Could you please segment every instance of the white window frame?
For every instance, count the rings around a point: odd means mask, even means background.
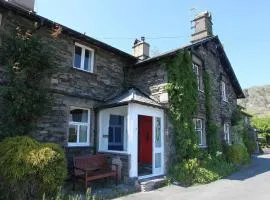
[[[79,107],[71,106],[69,111],[69,115],[67,116],[70,116],[70,111],[74,109],[76,109],[87,110],[88,114],[88,121],[86,122],[76,122],[70,121],[70,117],[68,120],[69,122],[67,139],[68,141],[68,147],[79,147],[90,146],[90,127],[91,129],[90,122],[90,109]],[[69,142],[69,126],[72,125],[78,126],[77,135],[77,141],[75,142]],[[87,141],[84,143],[80,143],[79,140],[79,134],[78,134],[80,130],[80,126],[86,126],[88,127],[87,132]]]
[[[80,44],[76,42],[75,42],[74,46],[73,55],[73,68],[87,72],[93,73],[94,63],[94,53],[95,53],[94,49],[91,48],[84,45]],[[80,68],[77,68],[75,65],[75,50],[76,46],[81,48],[82,50],[81,61]],[[91,63],[89,63],[90,67],[89,71],[84,69],[85,55],[85,51],[88,50],[91,52]]]
[[[122,129],[122,138],[121,136],[122,141],[121,144],[119,143],[111,142],[110,143],[108,138],[108,151],[117,151],[124,152],[124,150],[109,150],[109,146],[112,145],[110,146],[115,146],[120,145],[118,144],[122,145],[123,145],[123,149],[125,148],[124,141],[125,143],[124,139],[125,127],[125,116],[123,115],[110,114],[109,121],[110,119],[110,118],[112,115],[117,116],[123,117],[123,126],[121,127]],[[114,125],[113,127],[115,128],[116,127],[120,127],[120,125]],[[109,123],[109,128],[111,127]],[[108,131],[109,133],[109,130]],[[115,134],[114,135],[115,137]],[[115,138],[114,139],[115,141]]]
[[[227,87],[226,89],[226,85],[225,81],[221,81],[221,85],[222,95],[222,100],[226,102],[228,102],[227,91],[226,92]]]
[[[204,92],[203,83],[203,82],[200,72],[200,66],[197,64],[193,62],[192,64],[193,68],[193,72],[195,73],[197,81],[198,89],[200,92]]]
[[[204,123],[203,125],[204,121],[202,119],[196,118],[197,119],[193,119],[194,123],[194,128],[196,132],[196,135],[199,130],[200,133],[199,142],[199,146],[205,146],[203,143],[204,129]],[[199,122],[200,126],[201,127],[197,128],[197,122]]]
[[[227,144],[230,144],[230,138],[231,140],[230,135],[230,124],[228,123],[224,123],[224,139]]]

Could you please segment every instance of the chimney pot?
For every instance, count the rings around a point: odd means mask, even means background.
[[[193,25],[195,25],[191,27],[193,28],[194,26],[194,32],[191,36],[191,41],[192,43],[209,37],[213,36],[212,25],[212,17],[210,13],[211,12],[206,11],[201,13],[200,13],[197,15],[195,17],[192,21]]]
[[[19,7],[28,11],[34,11],[35,1],[36,0],[6,0],[6,1]]]
[[[143,60],[149,58],[150,46],[146,41],[145,43],[145,37],[141,37],[141,40],[136,39],[134,43],[133,50],[133,55],[137,58],[141,60]]]

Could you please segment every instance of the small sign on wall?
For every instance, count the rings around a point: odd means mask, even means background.
[[[103,138],[108,138],[110,136],[107,134],[103,134]]]

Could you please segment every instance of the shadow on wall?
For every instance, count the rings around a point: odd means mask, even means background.
[[[252,158],[252,162],[250,166],[247,167],[249,168],[244,168],[238,172],[224,179],[235,180],[243,181],[245,180],[256,176],[264,173],[270,171],[270,152],[269,152],[262,155],[257,156]]]

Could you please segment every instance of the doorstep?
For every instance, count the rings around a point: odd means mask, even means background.
[[[146,192],[151,191],[158,188],[165,186],[167,181],[166,176],[155,176],[157,177],[145,178],[147,179],[142,179],[138,181],[142,192]]]

